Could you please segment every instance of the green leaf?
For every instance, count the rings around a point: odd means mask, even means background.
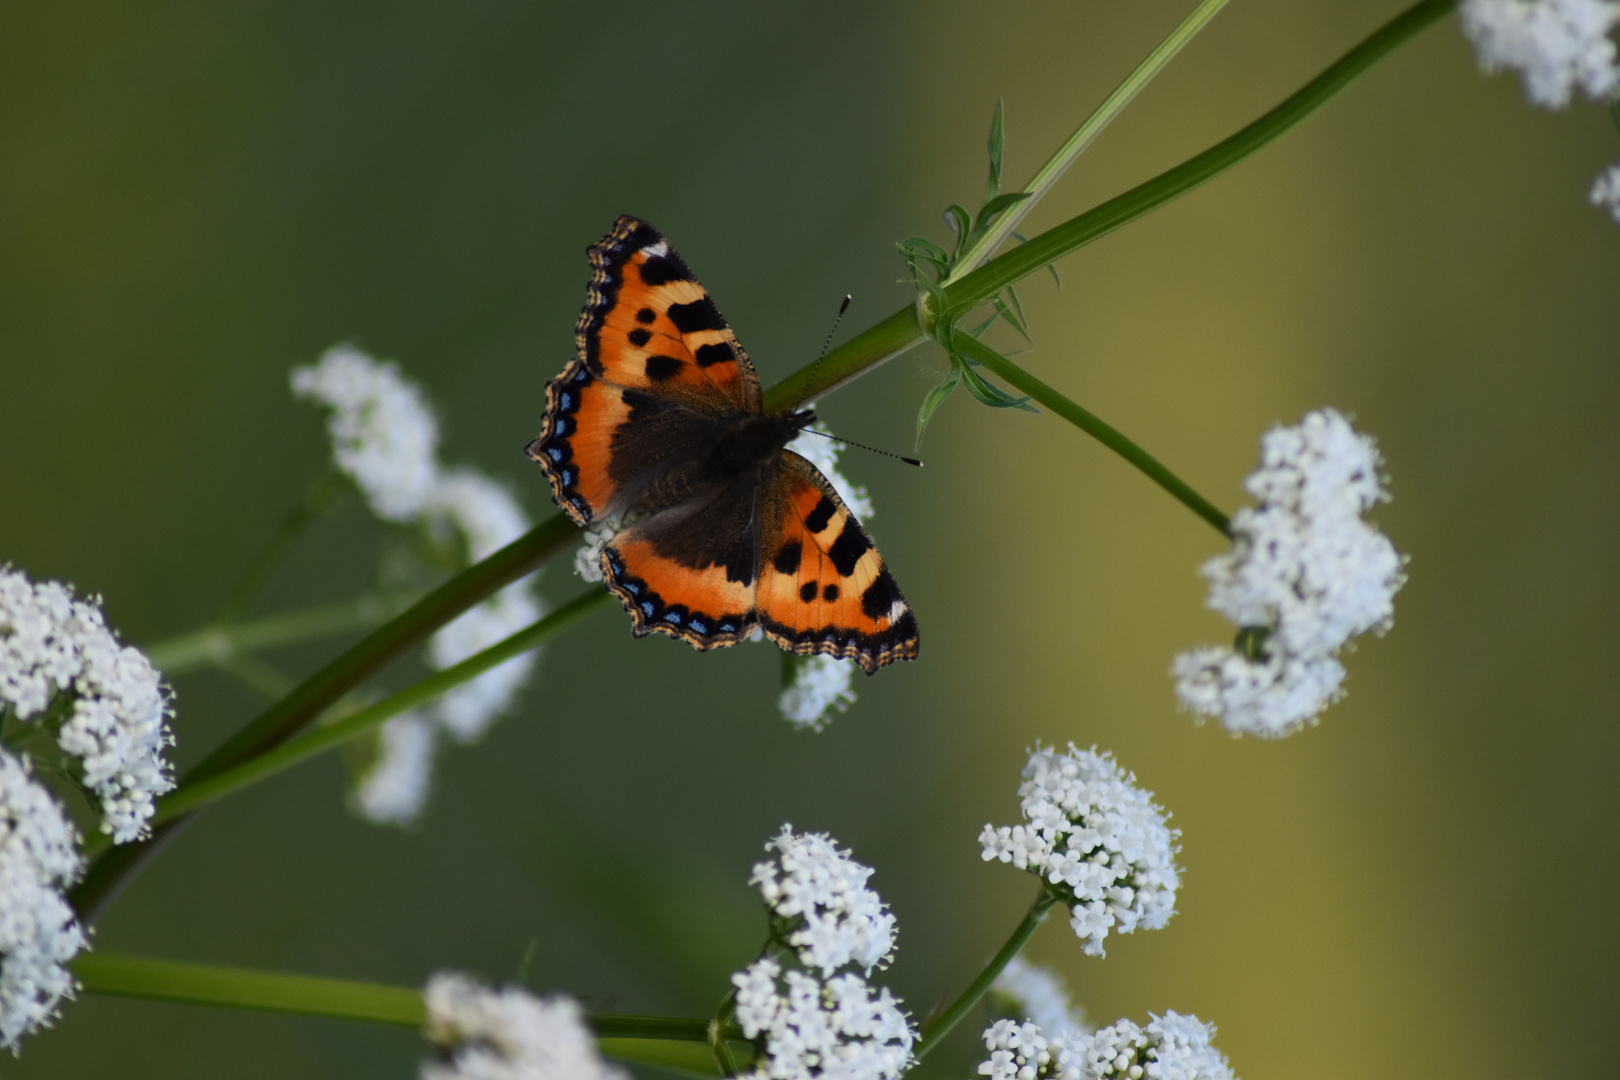
[[[951,370],[942,383],[932,389],[925,397],[920,408],[917,420],[916,439],[916,447],[920,449],[925,428],[941,404],[953,393],[961,379],[960,366],[953,360]]]
[[[1000,191],[1004,143],[1004,103],[999,97],[990,131],[988,143],[989,161],[989,174],[985,200],[987,204],[996,199]]]
[[[1000,195],[987,201],[981,209],[975,228],[980,231],[984,230],[992,218],[1011,206],[1031,197],[1031,193],[1025,192],[1013,192]]]
[[[1016,320],[1012,323],[1026,341],[1033,342],[1028,331],[1028,321],[1014,287],[1009,286],[1005,294],[1012,313],[1016,315]],[[1007,312],[1003,312],[1004,317]]]
[[[1015,408],[1025,411],[1035,413],[1039,411],[1028,403],[1029,397],[1015,398],[986,381],[974,371],[964,364],[960,369],[965,384],[970,393],[983,404],[997,408]]]
[[[909,237],[897,246],[911,271],[914,279],[920,278],[916,267],[919,259],[932,265],[936,269],[935,278],[941,278],[950,268],[950,255],[946,250],[933,242],[921,237]]]
[[[953,263],[960,257],[968,241],[972,228],[972,217],[961,205],[952,203],[945,211],[946,220],[957,238],[954,251],[951,257]]]
[[[1001,316],[999,312],[992,314],[987,318],[977,327],[970,332],[970,336],[977,340],[981,339],[983,335]],[[974,366],[978,366],[976,361],[969,358],[964,357],[967,363]]]

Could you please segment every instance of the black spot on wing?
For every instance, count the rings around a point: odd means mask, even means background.
[[[817,583],[812,581],[804,584],[799,591],[801,601],[808,603],[814,600],[817,593]]]
[[[679,372],[683,362],[677,358],[660,355],[648,356],[645,363],[645,373],[648,378],[657,381],[667,380]]]
[[[638,327],[631,330],[627,336],[630,343],[634,346],[639,348],[645,346],[651,338],[651,332],[643,327]]]
[[[639,268],[641,280],[649,287],[657,287],[675,281],[695,280],[691,272],[677,255],[672,252],[666,255],[646,258]]]
[[[717,363],[731,362],[735,360],[735,356],[730,346],[724,343],[710,343],[701,346],[696,350],[695,358],[700,367],[706,368]]]
[[[797,569],[800,563],[802,555],[802,545],[796,539],[783,544],[774,557],[773,564],[778,573],[786,575],[794,573]]]
[[[875,619],[887,616],[899,594],[891,574],[886,565],[880,574],[862,594],[861,603],[863,613],[870,618]]]
[[[806,527],[813,533],[818,533],[825,529],[836,511],[836,506],[832,501],[824,496],[811,513],[804,519]]]
[[[828,603],[835,602],[838,598],[840,591],[839,586],[835,584],[827,584],[823,590],[823,600]]]
[[[756,576],[757,564],[756,548],[751,536],[742,542],[726,564],[727,581],[741,584],[745,586],[752,584]]]
[[[872,546],[853,518],[846,517],[844,526],[838,538],[827,551],[828,556],[841,576],[848,577],[852,575],[857,564],[861,558]]]
[[[704,296],[692,302],[672,304],[667,311],[668,316],[682,334],[686,334],[704,330],[723,330],[727,326],[709,296]]]
[[[652,324],[656,319],[656,314],[651,308],[643,307],[637,311],[636,316],[637,321],[643,324]]]

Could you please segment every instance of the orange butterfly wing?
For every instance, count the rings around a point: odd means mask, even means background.
[[[628,215],[619,218],[611,232],[588,250],[592,271],[587,300],[576,327],[576,357],[547,387],[547,410],[540,436],[529,445],[528,454],[545,468],[558,503],[579,524],[590,524],[612,504],[625,479],[624,470],[613,468],[613,435],[627,421],[637,393],[704,412],[760,411],[761,387],[752,364],[707,293],[669,242],[651,225]]]
[[[892,661],[916,658],[920,646],[916,618],[876,548],[826,479],[807,459],[786,450],[766,504],[766,537],[757,595],[758,617],[768,636],[784,649],[799,654],[824,653],[857,661],[869,674]]]

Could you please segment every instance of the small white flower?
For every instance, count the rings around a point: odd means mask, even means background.
[[[1049,1038],[1037,1023],[1018,1023],[1006,1018],[992,1023],[982,1035],[990,1055],[978,1068],[978,1074],[993,1080],[1080,1080],[1078,1048],[1084,1036],[1074,1030]]]
[[[983,860],[997,859],[1038,875],[1070,907],[1071,925],[1088,955],[1103,956],[1106,935],[1163,927],[1173,913],[1180,873],[1174,861],[1180,831],[1168,828],[1166,812],[1107,754],[1078,750],[1071,743],[1065,755],[1037,745],[1021,774],[1025,779],[1018,789],[1026,825],[996,828],[987,823],[980,835]]]
[[[447,1060],[423,1063],[422,1080],[628,1080],[625,1073],[604,1063],[578,1003],[562,995],[544,1000],[516,986],[491,991],[464,974],[442,971],[431,978],[423,992],[427,1010],[426,1036],[443,1051]]]
[[[328,429],[337,466],[354,481],[376,516],[397,523],[415,519],[438,477],[437,451],[439,436],[436,416],[420,388],[402,375],[394,362],[378,362],[351,345],[335,345],[314,365],[294,369],[290,382],[296,395],[329,407]]]
[[[1083,1010],[1073,1004],[1061,976],[1047,967],[1031,963],[1020,956],[1014,956],[992,985],[992,992],[1009,999],[1014,1014],[1027,1020],[1045,1031],[1060,1034],[1087,1033],[1091,1030],[1085,1020]]]
[[[316,365],[295,370],[291,379],[296,394],[330,407],[329,429],[338,466],[353,479],[376,516],[399,524],[418,525],[464,552],[466,564],[481,561],[527,532],[533,524],[510,490],[474,468],[442,466],[437,457],[439,424],[426,394],[391,362],[378,362],[350,346],[335,346]],[[383,735],[378,756],[350,796],[357,813],[373,821],[403,824],[419,815],[426,801],[434,740],[413,721]],[[529,580],[513,583],[443,626],[427,641],[425,661],[438,671],[451,667],[534,623],[545,614]],[[535,669],[539,650],[531,650],[451,690],[423,710],[459,743],[478,741],[498,717],[510,710]]]
[[[1461,28],[1474,48],[1483,69],[1489,73],[1509,68],[1521,72],[1527,97],[1535,105],[1556,110],[1566,106],[1575,87],[1596,101],[1608,97],[1620,88],[1620,68],[1616,64],[1616,47],[1608,35],[1620,19],[1620,5],[1606,0],[1463,0],[1458,12]]]
[[[600,563],[602,548],[617,534],[618,526],[615,520],[604,517],[582,532],[584,543],[576,552],[574,560],[574,572],[586,583],[596,583],[604,580],[604,573]]]
[[[1592,204],[1606,210],[1615,222],[1620,225],[1620,162],[1606,168],[1594,181],[1589,193],[1589,199]]]
[[[374,823],[404,826],[414,823],[424,810],[431,786],[432,771],[438,737],[434,724],[419,712],[411,711],[391,718],[377,729],[374,756],[355,781],[350,797],[354,812]]]
[[[868,971],[892,958],[896,930],[894,918],[876,892],[865,884],[874,870],[857,862],[824,834],[794,834],[787,824],[779,835],[765,846],[779,857],[755,865],[750,883],[758,886],[769,907],[778,916],[795,924],[786,939],[806,967],[820,969],[824,977],[846,964],[855,963]]]
[[[773,960],[762,959],[731,979],[737,988],[736,1018],[748,1039],[764,1038],[765,1052],[747,1080],[812,1080],[819,1077],[840,1080],[895,1080],[909,1065],[916,1034],[899,1003],[885,987],[875,993],[860,976],[849,972],[824,982],[801,970],[783,970]]]
[[[465,538],[468,563],[480,561],[528,532],[532,523],[510,492],[483,474],[465,468],[444,471],[425,502],[424,513],[432,523],[452,525]],[[441,670],[460,662],[537,621],[545,613],[528,580],[508,586],[437,631],[427,644],[428,663]],[[495,720],[512,706],[538,660],[538,650],[530,650],[446,693],[431,707],[445,728],[458,742],[469,743],[478,740]]]
[[[1182,704],[1201,715],[1219,718],[1230,731],[1280,737],[1313,722],[1322,709],[1339,697],[1345,670],[1334,657],[1354,637],[1370,631],[1382,634],[1393,624],[1393,597],[1404,583],[1403,560],[1385,535],[1362,520],[1361,515],[1389,497],[1379,473],[1380,460],[1372,438],[1356,433],[1340,413],[1329,409],[1308,414],[1298,427],[1275,427],[1262,439],[1262,462],[1245,484],[1260,505],[1241,509],[1231,519],[1233,551],[1209,560],[1201,570],[1210,584],[1208,605],[1242,628],[1265,635],[1257,657],[1229,648],[1207,648],[1180,655],[1172,666]]]
[[[17,1050],[22,1037],[52,1021],[63,998],[72,996],[77,984],[65,966],[86,944],[85,936],[62,893],[78,876],[81,866],[76,832],[52,796],[30,776],[26,763],[0,748],[0,1045]]]
[[[813,434],[810,429],[805,429],[789,442],[785,448],[806,458],[828,479],[851,513],[862,522],[868,521],[875,512],[865,487],[851,484],[838,469],[838,457],[846,445],[822,434]]]
[[[43,712],[57,692],[70,693],[73,704],[55,735],[61,749],[80,760],[83,772],[79,782],[99,799],[103,830],[118,844],[146,836],[155,798],[174,787],[163,751],[173,741],[166,724],[170,712],[169,695],[149,661],[138,649],[121,645],[106,626],[98,602],[75,599],[68,587],[52,581],[33,585],[20,571],[0,569],[0,711],[7,705],[22,722]]]
[[[855,664],[851,661],[823,654],[796,659],[792,684],[783,691],[779,700],[779,708],[785,718],[796,727],[819,731],[830,721],[832,712],[844,713],[857,698],[851,687]]]
[[[1210,1045],[1216,1029],[1193,1016],[1167,1011],[1163,1017],[1154,1017],[1144,1029],[1126,1018],[1077,1041],[1076,1054],[1078,1069],[1075,1080],[1139,1080],[1144,1076],[1156,1080],[1236,1080],[1224,1055]]]

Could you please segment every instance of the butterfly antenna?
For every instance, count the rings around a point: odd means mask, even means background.
[[[916,458],[900,455],[841,438],[832,434],[810,428],[804,428],[802,431],[813,434],[854,447],[898,460],[902,462],[919,468],[923,466],[923,462]]]
[[[803,389],[794,407],[795,411],[802,404],[809,392],[820,364],[827,352],[841,322],[852,300],[852,294],[846,294],[842,302],[833,324],[816,359],[807,378]]]

